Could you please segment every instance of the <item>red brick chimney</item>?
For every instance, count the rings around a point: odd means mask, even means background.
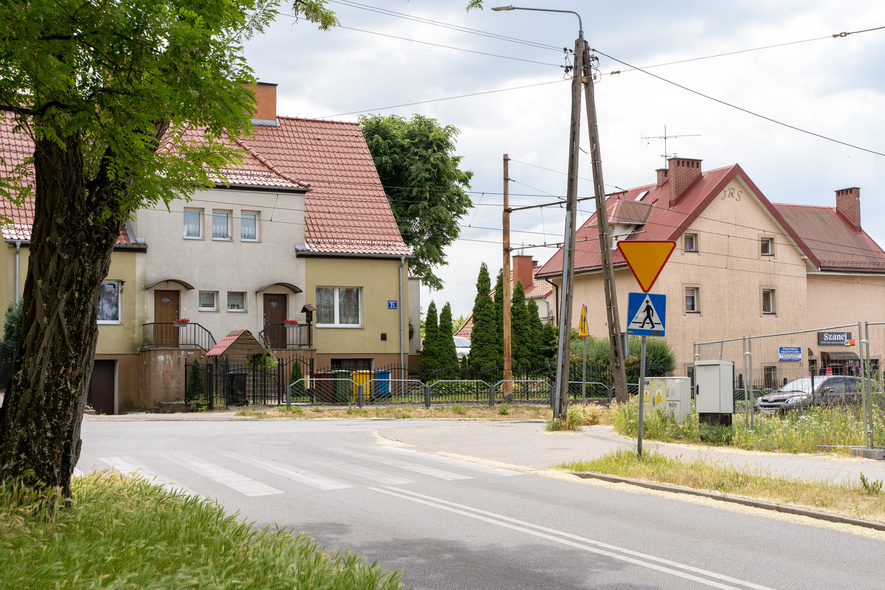
[[[855,232],[861,232],[861,221],[859,195],[860,189],[856,187],[841,189],[836,191],[836,210],[849,224]]]
[[[668,175],[668,169],[664,168],[655,170],[657,174],[656,187],[660,187],[666,182]]]
[[[670,203],[674,204],[696,180],[700,178],[702,173],[701,168],[701,160],[697,159],[677,158],[670,158],[668,161],[669,170],[668,171]]]
[[[517,255],[512,257],[514,270],[513,276],[514,284],[515,285],[517,281],[521,281],[525,290],[527,291],[533,286],[533,260],[531,256],[525,255]]]
[[[256,105],[255,113],[253,115],[253,124],[259,124],[263,121],[265,125],[276,124],[277,120],[276,100],[277,88],[277,84],[258,82],[256,86],[251,87],[255,95]]]

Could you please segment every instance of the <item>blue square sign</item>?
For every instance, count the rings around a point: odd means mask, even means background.
[[[643,293],[629,293],[628,308],[628,315],[629,321],[626,333],[634,335],[654,336],[663,337],[665,333],[666,303],[666,295]]]
[[[391,310],[395,310],[397,309],[398,301],[396,300],[388,300],[388,309]]]

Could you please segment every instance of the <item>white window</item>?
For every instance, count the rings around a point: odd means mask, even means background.
[[[185,209],[183,213],[184,233],[184,237],[195,239],[202,238],[202,215],[200,210],[196,209]]]
[[[204,291],[200,291],[198,298],[198,311],[217,311],[217,292]]]
[[[774,256],[774,239],[769,237],[762,237],[760,244],[760,252],[762,256]]]
[[[361,288],[349,287],[316,287],[316,310],[317,325],[336,326],[346,326],[353,327],[361,325]]]
[[[227,292],[227,311],[245,311],[245,292]]]
[[[98,324],[117,324],[121,323],[120,307],[120,299],[122,288],[121,283],[116,281],[104,281],[99,288],[99,299],[97,317]]]
[[[698,252],[698,238],[697,234],[693,233],[685,233],[683,239],[685,252]]]
[[[241,240],[246,241],[258,241],[258,217],[256,213],[241,213]]]
[[[230,224],[230,216],[228,212],[212,211],[212,238],[218,240],[227,240],[231,239]]]
[[[699,287],[685,287],[685,313],[700,313],[699,302]]]
[[[774,289],[762,289],[762,314],[776,314],[776,293]]]

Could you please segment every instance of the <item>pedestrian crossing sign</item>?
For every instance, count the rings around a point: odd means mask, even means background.
[[[627,327],[627,333],[634,335],[654,336],[663,337],[665,333],[666,303],[666,295],[643,293],[629,293],[628,306],[628,316],[630,320]]]

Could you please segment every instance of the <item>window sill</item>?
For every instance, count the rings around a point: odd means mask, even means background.
[[[97,320],[97,324],[100,325],[111,325],[122,326],[123,322],[122,321],[114,320]]]
[[[225,238],[220,238],[214,237],[213,236],[212,241],[216,241],[231,242],[233,241],[233,239],[229,237]]]
[[[316,324],[316,328],[342,329],[361,329],[365,327],[360,324]]]
[[[201,236],[183,236],[183,239],[188,240],[202,240],[205,239]]]
[[[232,313],[246,313],[247,310],[243,309],[228,309],[225,311]]]

